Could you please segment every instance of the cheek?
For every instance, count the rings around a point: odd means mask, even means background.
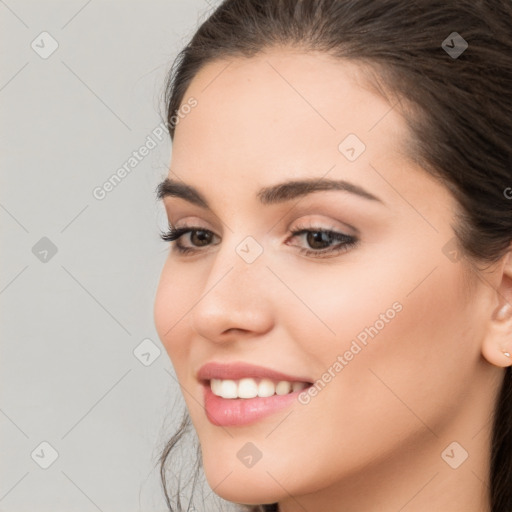
[[[178,369],[179,365],[174,364],[182,359],[187,356],[188,346],[185,335],[189,320],[187,313],[190,308],[191,298],[187,292],[191,288],[186,286],[179,277],[179,273],[175,273],[169,261],[164,266],[160,278],[154,301],[154,324],[160,339],[166,350],[174,366]]]
[[[337,352],[345,353],[354,341],[361,349],[343,370],[343,377],[337,384],[350,402],[352,411],[375,422],[375,408],[380,403],[388,416],[391,411],[401,414],[409,408],[428,421],[431,428],[443,421],[450,408],[464,390],[463,383],[478,357],[479,351],[476,335],[470,334],[471,314],[462,295],[461,274],[449,263],[440,265],[431,275],[416,288],[407,284],[421,281],[417,272],[415,276],[402,275],[404,285],[391,287],[392,292],[384,293],[375,302],[353,299],[351,309],[347,309],[346,322],[337,322],[342,342]],[[402,306],[387,323],[378,321],[379,317],[387,310],[395,300]],[[400,428],[400,423],[390,424],[391,430]]]
[[[294,310],[282,308],[275,314],[288,322],[286,327],[298,348],[307,355],[319,391],[302,408],[294,425],[288,425],[287,438],[306,443],[306,432],[316,432],[314,438],[307,439],[312,451],[320,453],[342,472],[371,459],[381,457],[397,449],[398,444],[407,442],[414,443],[428,436],[432,440],[430,429],[438,433],[464,398],[468,376],[478,356],[477,334],[470,339],[471,310],[465,298],[461,270],[448,261],[440,260],[420,267],[395,265],[387,271],[380,266],[379,272],[355,275],[344,275],[342,281],[322,280],[315,274],[315,288],[306,278],[297,283],[294,290],[307,304],[309,311],[298,301]],[[464,343],[470,344],[462,358],[460,352]],[[325,440],[342,439],[337,446]]]

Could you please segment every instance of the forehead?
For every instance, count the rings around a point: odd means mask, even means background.
[[[211,144],[226,146],[236,142],[239,148],[253,152],[258,142],[268,150],[279,148],[300,153],[305,143],[318,149],[324,147],[336,150],[340,141],[350,133],[356,134],[361,140],[370,139],[373,131],[385,120],[385,130],[381,131],[373,143],[387,135],[387,145],[398,143],[397,135],[406,136],[405,122],[385,99],[371,91],[363,68],[354,63],[340,60],[319,52],[302,53],[292,49],[274,49],[250,58],[237,58],[215,61],[205,65],[194,78],[184,96],[183,103],[192,96],[198,100],[198,106],[177,125],[175,138],[200,139],[202,144]]]
[[[191,82],[183,98],[182,105],[192,97],[198,102],[177,124],[173,143],[171,169],[181,180],[214,194],[220,183],[228,184],[233,194],[291,179],[328,176],[333,179],[345,179],[367,188],[377,186],[384,200],[397,193],[391,188],[385,186],[382,177],[392,183],[411,181],[411,174],[416,166],[408,160],[403,148],[410,138],[406,122],[399,112],[371,87],[365,69],[352,62],[341,60],[319,52],[301,53],[295,49],[271,50],[251,58],[236,58],[214,61],[204,66]],[[356,159],[347,158],[346,147],[355,146]],[[423,180],[429,177],[416,173],[414,177]]]
[[[339,145],[349,134],[355,134],[366,146],[366,155],[381,153],[390,154],[407,135],[404,119],[381,97],[368,89],[362,69],[353,63],[340,60],[319,52],[301,53],[297,50],[281,49],[266,52],[251,58],[237,58],[215,61],[205,65],[193,79],[183,98],[183,105],[191,96],[197,100],[197,105],[177,124],[173,147],[174,164],[186,160],[188,166],[196,166],[198,159],[208,158],[215,162],[222,161],[224,166],[234,165],[240,168],[240,161],[263,168],[281,168],[286,163],[294,168],[303,165],[328,170],[337,159],[346,166],[349,162],[340,154]],[[350,168],[357,167],[357,162],[351,162]]]

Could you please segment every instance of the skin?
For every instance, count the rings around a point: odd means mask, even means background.
[[[193,95],[199,103],[176,127],[169,176],[196,187],[212,205],[210,211],[173,196],[163,199],[172,226],[197,225],[216,234],[209,246],[200,247],[197,238],[184,234],[180,242],[199,251],[192,255],[179,255],[172,246],[164,265],[155,300],[154,323],[175,369],[202,449],[204,468],[208,482],[219,496],[234,502],[250,504],[279,502],[280,511],[395,512],[473,512],[488,511],[487,478],[493,402],[510,361],[501,351],[511,352],[511,253],[481,271],[465,258],[453,262],[442,249],[452,240],[456,203],[448,190],[406,157],[403,148],[410,136],[403,117],[366,85],[358,65],[333,59],[327,55],[276,48],[255,57],[216,61],[205,66],[192,81],[183,101]],[[307,375],[312,382],[321,377],[366,327],[372,326],[396,301],[403,307],[306,406],[295,401],[292,406],[249,426],[223,428],[211,424],[204,413],[201,387],[194,374],[207,361],[254,363],[293,375]],[[255,194],[261,188],[294,178],[345,179],[379,197],[383,204],[342,191],[321,191],[280,204],[262,205]],[[305,234],[289,239],[296,226],[330,229],[359,236],[359,245],[329,257],[306,256],[299,249],[311,249]],[[357,134],[367,149],[352,163],[337,148],[349,133]],[[235,249],[247,235],[260,244],[264,252],[250,265],[239,256]],[[255,443],[263,457],[249,469],[236,456],[247,442]],[[460,445],[444,457],[456,464],[466,451],[469,457],[454,470],[441,456],[454,440]]]

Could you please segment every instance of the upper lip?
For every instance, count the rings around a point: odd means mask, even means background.
[[[238,380],[244,378],[266,378],[275,381],[304,382],[310,383],[310,380],[301,376],[288,375],[265,367],[253,365],[249,363],[241,362],[231,363],[209,362],[202,366],[197,373],[197,379],[205,381],[215,379],[223,379]]]

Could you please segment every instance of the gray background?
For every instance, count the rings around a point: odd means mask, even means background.
[[[128,1],[94,0],[40,1],[0,0],[0,131],[1,178],[0,189],[1,255],[0,282],[1,339],[0,428],[0,512],[166,511],[155,461],[181,415],[183,403],[172,367],[153,325],[153,302],[167,247],[157,236],[166,219],[153,194],[157,184],[167,173],[171,148],[167,133],[160,142],[152,133],[161,121],[163,83],[170,64],[196,27],[214,5],[203,0]],[[102,201],[95,198],[92,191],[109,179],[150,136],[158,143]],[[40,466],[51,461],[51,449],[41,443],[47,441],[59,456],[46,470]],[[59,44],[57,50],[47,57],[52,44],[45,31]],[[133,352],[146,339],[140,350],[139,359]]]

